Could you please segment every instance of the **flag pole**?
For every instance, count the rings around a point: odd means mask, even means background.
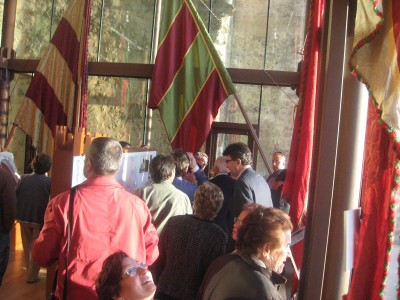
[[[8,136],[4,146],[2,150],[7,149],[8,149],[8,147],[14,135],[17,128],[17,126],[14,122],[13,125]]]
[[[152,52],[151,61],[154,65],[158,47],[159,32],[161,19],[161,14],[162,0],[156,0],[155,13],[155,17],[156,15],[155,21],[153,41],[153,48]],[[147,113],[147,119],[145,125],[144,136],[143,141],[144,139],[144,145],[150,146],[151,141],[152,125],[153,114],[153,110],[148,108],[149,102],[149,95],[147,95],[146,107]],[[148,80],[148,91],[150,88],[150,84]]]
[[[270,175],[271,173],[272,175],[272,171],[269,165],[263,150],[261,147],[258,137],[251,123],[245,110],[244,109],[240,99],[237,93],[235,93],[234,96],[242,113],[245,120],[249,128],[251,134],[255,142],[265,165]]]

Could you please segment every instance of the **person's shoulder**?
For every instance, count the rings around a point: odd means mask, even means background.
[[[180,198],[187,199],[189,202],[190,204],[190,200],[187,194],[182,191],[174,186],[175,185],[171,185],[173,189],[173,193],[176,194],[174,195]]]
[[[139,203],[144,203],[144,201],[138,196],[137,192],[142,192],[146,189],[142,188],[141,188],[134,190],[134,194],[129,192],[124,189],[120,189],[119,192],[119,197],[122,197],[134,203],[141,202]]]
[[[11,179],[14,183],[15,182],[14,178],[10,171],[7,170],[1,167],[0,168],[0,178],[6,181],[11,181]]]
[[[51,177],[44,174],[41,174],[40,177],[42,180],[47,181],[51,181]]]
[[[218,225],[216,223],[210,222],[209,229],[209,233],[212,234],[217,237],[222,239],[226,238],[227,240],[227,235],[225,231]]]
[[[226,183],[232,183],[236,181],[233,178],[227,174],[219,174],[214,177],[208,180],[212,183],[217,183],[221,182]]]
[[[171,216],[164,227],[163,231],[169,232],[173,231],[174,232],[177,230],[181,230],[183,227],[183,225],[188,223],[189,221],[190,223],[190,216],[188,215],[174,215],[176,216]]]
[[[173,223],[178,223],[187,222],[190,218],[190,216],[185,214],[186,215],[179,215],[171,216],[169,220],[167,221]]]
[[[265,182],[266,184],[266,181],[264,177],[258,172],[252,168],[247,168],[242,174],[242,175],[239,179],[241,178],[242,180],[253,183],[256,183],[255,180]]]
[[[228,264],[236,261],[240,261],[241,260],[239,256],[237,254],[233,253],[228,253],[230,254],[225,254],[218,257],[210,264],[209,269],[212,273],[217,271],[219,270]]]
[[[282,169],[282,171],[281,169],[278,175],[277,178],[278,181],[284,181],[286,179],[287,169]]]
[[[66,207],[69,201],[71,190],[69,189],[59,194],[50,199],[48,206],[49,206],[54,209],[55,207],[59,207],[61,209],[64,207]]]

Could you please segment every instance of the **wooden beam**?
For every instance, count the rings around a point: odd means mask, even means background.
[[[300,76],[300,72],[291,72],[281,71],[263,70],[247,69],[227,68],[228,71],[231,76],[233,82],[239,84],[248,84],[274,86],[276,85],[290,87],[294,87],[299,84]],[[92,76],[107,76],[131,78],[136,78],[151,79],[154,65],[152,64],[115,63],[99,62],[89,62],[88,67],[88,73]],[[9,59],[6,61],[0,62],[0,68],[6,69],[5,68],[16,73],[34,73],[39,62],[38,60],[16,59]]]

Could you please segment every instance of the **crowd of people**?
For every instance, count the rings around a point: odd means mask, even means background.
[[[194,155],[178,148],[170,154],[157,154],[150,162],[149,171],[151,179],[147,185],[137,189],[132,193],[125,190],[114,177],[119,168],[123,150],[120,143],[112,138],[102,137],[93,140],[86,151],[84,169],[86,181],[58,195],[49,201],[51,180],[46,174],[51,169],[51,157],[39,153],[32,162],[32,174],[23,175],[15,187],[15,180],[0,168],[2,207],[6,201],[10,209],[1,215],[0,234],[0,284],[8,262],[2,240],[7,238],[15,217],[20,222],[28,284],[37,282],[40,267],[48,267],[57,262],[58,268],[55,283],[55,294],[58,299],[231,299],[282,299],[277,289],[286,280],[281,275],[290,250],[292,224],[287,214],[280,209],[280,194],[284,180],[285,164],[284,156],[280,151],[273,154],[274,173],[266,179],[252,168],[252,153],[246,144],[238,142],[228,145],[212,166],[208,166],[208,156],[200,151]],[[206,169],[211,175],[210,179],[206,174]],[[12,210],[15,202],[16,211]]]

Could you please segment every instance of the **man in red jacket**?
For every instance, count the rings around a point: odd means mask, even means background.
[[[106,257],[120,250],[126,252],[129,256],[149,265],[153,263],[158,256],[158,237],[155,228],[151,222],[151,216],[143,200],[126,191],[114,178],[114,174],[118,171],[122,154],[122,149],[118,141],[111,138],[101,137],[93,140],[88,149],[85,160],[84,171],[87,180],[77,186],[76,193],[73,202],[73,218],[69,219],[70,191],[66,191],[52,199],[46,211],[43,229],[35,243],[33,251],[33,258],[43,267],[48,267],[58,260],[58,274],[56,295],[62,300],[65,274],[68,267],[67,294],[67,299],[97,299],[94,282]],[[71,227],[71,233],[68,258],[69,262],[66,267],[66,259],[68,235],[68,222]]]

